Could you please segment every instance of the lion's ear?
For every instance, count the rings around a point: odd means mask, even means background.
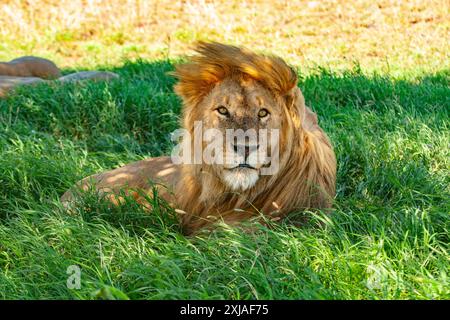
[[[304,117],[305,113],[305,100],[303,95],[299,87],[296,86],[290,90],[285,96],[285,101],[288,112],[295,125],[299,128],[301,127],[301,122]]]

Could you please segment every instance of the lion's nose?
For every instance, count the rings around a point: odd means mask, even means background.
[[[259,144],[257,145],[245,145],[233,144],[233,149],[235,153],[244,155],[245,159],[247,159],[250,153],[258,149],[259,148]]]

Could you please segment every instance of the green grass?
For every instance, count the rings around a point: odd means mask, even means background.
[[[449,113],[450,109],[449,69],[432,74],[405,73],[401,76],[363,73],[358,66],[338,73],[322,68],[300,72],[299,83],[308,104],[318,113],[321,124],[334,143],[338,161],[337,195],[334,212],[330,216],[309,212],[299,214],[310,217],[306,225],[297,228],[287,221],[267,227],[257,225],[257,231],[251,233],[223,226],[216,231],[187,239],[179,231],[170,209],[161,204],[150,216],[131,201],[113,210],[94,197],[87,195],[77,214],[69,215],[58,202],[59,196],[76,181],[87,175],[146,157],[167,154],[171,147],[169,133],[178,127],[180,102],[171,89],[175,81],[165,74],[174,67],[169,61],[128,62],[122,67],[106,67],[122,75],[121,79],[108,83],[85,83],[24,88],[0,103],[0,299],[78,299],[101,298],[168,299],[450,299],[449,213],[450,209]],[[81,289],[68,289],[66,270],[71,264],[81,267]]]

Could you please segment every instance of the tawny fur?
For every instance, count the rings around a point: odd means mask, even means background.
[[[271,126],[280,129],[280,169],[276,174],[269,176],[260,176],[255,185],[248,189],[237,192],[232,191],[220,177],[223,168],[204,164],[192,165],[173,165],[168,156],[130,164],[124,167],[89,177],[77,184],[85,189],[92,184],[101,192],[111,192],[114,197],[122,189],[139,189],[149,193],[151,188],[148,179],[160,181],[173,190],[173,194],[163,191],[162,197],[169,201],[180,212],[180,219],[185,233],[190,234],[210,225],[218,219],[231,224],[263,215],[275,219],[285,217],[289,212],[311,208],[330,208],[335,192],[336,159],[330,141],[318,124],[317,117],[305,104],[303,96],[297,85],[297,75],[281,58],[256,54],[245,49],[216,43],[200,43],[196,50],[198,55],[192,57],[190,62],[178,66],[173,74],[180,80],[174,89],[183,101],[183,115],[182,126],[193,134],[195,120],[206,120],[206,126],[215,127],[214,117],[207,108],[212,95],[229,99],[229,94],[238,87],[245,99],[236,110],[247,117],[258,110],[250,98],[255,97],[254,101],[271,101],[274,114]],[[73,192],[69,190],[62,196],[62,201],[67,203],[73,199]],[[237,117],[231,126],[237,129],[242,121]],[[260,127],[256,120],[245,127]],[[135,193],[137,201],[142,200],[139,195]]]
[[[8,62],[0,62],[0,75],[8,76],[25,77],[35,77],[45,79],[54,79],[60,77],[61,73],[57,66],[51,61],[46,59],[37,57],[29,56],[19,58],[15,59]]]

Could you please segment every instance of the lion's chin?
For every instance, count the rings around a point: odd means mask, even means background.
[[[257,170],[248,168],[238,168],[230,170],[223,170],[223,178],[225,185],[229,187],[232,191],[244,191],[254,186],[259,179],[259,175]]]

